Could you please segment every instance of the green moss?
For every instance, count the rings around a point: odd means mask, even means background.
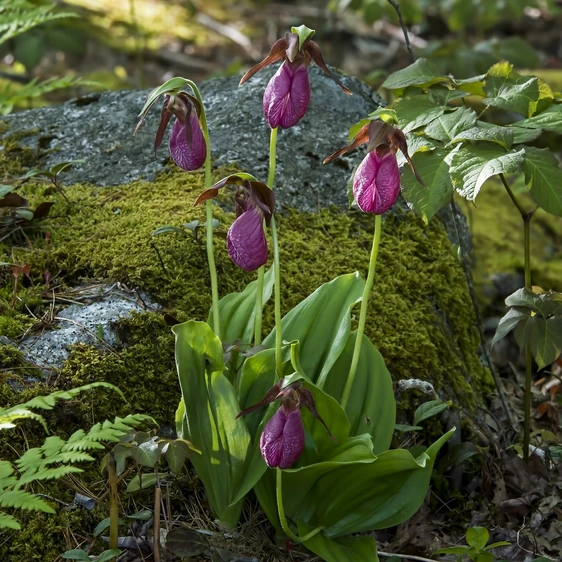
[[[489,289],[492,274],[510,273],[524,273],[523,223],[520,215],[500,183],[489,181],[478,197],[475,206],[464,203],[463,207],[468,217],[473,240],[475,261],[474,280],[480,303],[485,309],[489,304]],[[547,289],[562,290],[562,219],[549,214],[538,208],[531,222],[531,255],[532,283]],[[516,192],[526,209],[530,209],[536,206],[524,187]]]

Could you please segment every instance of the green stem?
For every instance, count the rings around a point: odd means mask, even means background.
[[[374,279],[378,250],[381,236],[382,226],[381,215],[376,215],[375,220],[374,236],[370,259],[368,274],[363,293],[360,312],[359,323],[357,331],[352,361],[348,377],[345,385],[341,402],[341,406],[345,410],[348,402],[358,365],[366,322],[368,306],[368,300],[374,283]]]
[[[530,211],[526,211],[516,197],[506,180],[503,174],[500,174],[500,178],[509,196],[521,215],[523,221],[524,239],[524,276],[526,289],[531,289],[532,285],[531,277],[530,246],[530,223],[536,208]],[[528,344],[525,348],[526,369],[525,367],[525,389],[524,412],[523,449],[523,457],[526,462],[529,458],[530,432],[530,424],[532,401],[532,355],[530,346]]]
[[[276,367],[278,376],[282,378],[282,359],[281,355],[282,341],[281,312],[280,270],[279,250],[276,223],[275,218],[273,215],[271,221],[271,226],[274,256],[274,285],[275,315],[276,337]],[[270,142],[269,169],[267,185],[273,190],[275,181],[276,163],[277,128],[271,129]]]
[[[262,337],[261,336],[262,325],[263,305],[263,295],[264,273],[264,266],[261,266],[258,270],[257,286],[256,301],[255,309],[254,330],[254,345],[257,346],[261,344]]]
[[[303,543],[312,538],[324,529],[324,527],[319,527],[308,533],[303,537],[298,537],[290,528],[285,515],[282,496],[282,470],[278,468],[276,470],[276,497],[278,509],[278,513],[282,528],[288,537],[295,543]]]
[[[213,235],[214,235],[212,223],[213,219],[212,210],[212,201],[207,199],[206,206],[206,235],[207,241],[206,245],[211,283],[212,301],[213,330],[216,336],[220,337],[219,297],[218,292],[218,285],[216,268],[214,256]],[[201,107],[201,113],[200,117],[202,129],[206,145],[205,174],[205,189],[212,187],[211,160],[211,150],[209,133],[205,110],[202,98],[197,85],[192,81],[186,79],[186,83],[190,86]]]

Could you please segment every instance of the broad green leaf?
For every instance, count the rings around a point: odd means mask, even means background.
[[[539,94],[539,98],[537,102],[532,102],[530,105],[530,115],[534,115],[540,113],[544,111],[551,106],[554,100],[554,94],[550,86],[545,81],[538,77]]]
[[[109,549],[111,550],[106,550],[104,551],[99,555],[95,558],[94,562],[108,562],[108,561],[116,559],[116,557],[120,555],[122,551],[119,549]]]
[[[483,527],[473,527],[469,528],[466,534],[466,540],[468,545],[476,549],[476,551],[480,551],[484,549],[489,539],[489,533],[487,529]]]
[[[387,78],[381,87],[393,90],[399,90],[414,85],[423,87],[427,87],[437,83],[451,83],[450,78],[439,73],[439,72],[430,61],[424,58],[419,58],[416,62],[405,68],[395,72]]]
[[[516,327],[519,322],[524,321],[527,316],[525,313],[515,308],[511,308],[507,313],[500,321],[497,327],[491,346],[492,347],[499,341],[505,337],[510,332]]]
[[[157,475],[154,473],[143,473],[142,476],[137,475],[131,479],[127,486],[126,491],[127,493],[131,493],[141,489],[149,488],[156,485],[157,479]]]
[[[482,102],[488,105],[500,108],[520,114],[526,117],[530,117],[535,109],[539,98],[539,86],[537,77],[528,77],[506,78],[502,77],[488,76],[485,86],[485,92],[487,96]]]
[[[194,530],[183,527],[179,527],[171,530],[166,536],[166,549],[177,556],[184,558],[196,557],[202,554],[209,549],[209,541],[206,536]]]
[[[490,553],[484,552],[480,552],[475,556],[474,561],[475,562],[494,562],[494,556]]]
[[[327,562],[378,562],[377,547],[375,538],[371,536],[366,536],[344,537],[337,539],[332,539],[327,537],[321,532],[303,543],[305,547]],[[315,529],[299,519],[298,526],[298,532],[299,536],[304,536]]]
[[[0,198],[1,198],[15,190],[15,187],[10,185],[0,185]]]
[[[448,105],[451,101],[460,99],[469,95],[469,93],[465,91],[443,86],[434,86],[430,88],[428,93],[429,97],[436,101],[439,105]]]
[[[562,135],[562,104],[556,104],[550,106],[544,111],[530,118],[515,122],[512,126],[530,129],[537,129],[551,131]]]
[[[250,436],[243,419],[235,419],[240,410],[232,385],[223,374],[224,369],[222,345],[220,340],[206,323],[191,321],[172,327],[176,338],[176,361],[184,404],[187,434],[183,436],[202,454],[192,453],[191,462],[204,485],[207,497],[214,512],[222,523],[229,527],[236,526],[243,503],[231,506],[239,482],[243,480],[245,463],[250,443]]]
[[[244,343],[252,343],[254,328],[255,313],[257,289],[257,279],[248,284],[242,292],[229,294],[219,300],[220,324],[221,338],[223,342],[232,343],[236,341],[240,341]],[[262,300],[264,306],[271,297],[274,283],[274,265],[264,275]],[[211,308],[209,315],[208,323],[211,323],[213,313]]]
[[[435,119],[426,127],[424,132],[427,136],[443,142],[448,142],[453,140],[457,135],[463,131],[473,127],[477,119],[477,115],[472,109],[461,107],[451,112],[446,113]]]
[[[442,146],[440,142],[434,140],[427,137],[423,134],[409,133],[406,135],[408,150],[410,157],[419,152],[425,152],[434,150]],[[406,161],[402,153],[397,154],[399,164],[402,168]]]
[[[531,142],[539,137],[542,133],[542,129],[534,129],[517,126],[514,124],[508,126],[513,132],[513,144],[520,144],[527,143]]]
[[[525,155],[524,167],[525,177],[525,181],[532,197],[545,211],[557,216],[562,216],[562,170],[557,159],[548,148],[540,149],[533,147],[527,147],[524,149]]]
[[[385,107],[379,107],[367,117],[354,124],[350,127],[348,137],[350,142],[352,141],[363,127],[374,120],[381,120],[390,124],[396,124],[398,120],[395,110]]]
[[[562,300],[560,297],[561,294],[553,291],[545,293],[538,293],[526,288],[516,290],[512,295],[506,297],[505,304],[510,307],[525,307],[545,317],[556,315],[562,315]]]
[[[161,445],[157,442],[158,438],[157,435],[151,439],[137,446],[132,449],[132,456],[139,465],[146,466],[151,468],[154,467],[160,458]]]
[[[514,333],[520,348],[530,344],[531,351],[540,370],[541,369],[551,364],[562,354],[562,316],[546,318],[538,315],[532,316],[529,315],[516,326]]]
[[[465,555],[470,548],[469,546],[459,545],[460,546],[448,547],[438,550],[433,553],[435,555],[445,554],[460,555]]]
[[[294,521],[302,520],[310,525],[325,527],[324,535],[331,538],[343,537],[350,534],[392,527],[411,517],[424,502],[435,458],[439,450],[455,430],[451,430],[416,459],[406,450],[393,450],[382,453],[372,461],[363,460],[349,463],[334,463],[326,462],[298,469],[283,470],[283,500],[287,516]]]
[[[396,407],[391,376],[380,353],[367,337],[363,335],[363,341],[357,370],[346,409],[350,427],[350,435],[361,435],[366,433],[372,436],[374,453],[377,454],[388,449],[392,439],[396,414]],[[329,373],[323,390],[338,400],[341,398],[352,360],[357,335],[355,331],[349,335],[346,346]]]
[[[400,99],[393,103],[393,108],[396,112],[398,119],[398,124],[404,133],[408,132],[428,124],[445,112],[445,108],[437,104],[427,95],[419,95]]]
[[[177,475],[183,468],[186,460],[189,456],[190,451],[189,446],[186,442],[180,439],[175,440],[170,442],[165,452],[165,458],[171,471]]]
[[[414,176],[409,165],[404,166],[401,178],[402,194],[408,205],[427,222],[445,205],[452,199],[454,190],[449,173],[449,164],[446,159],[448,152],[443,149],[427,152],[418,152],[411,157],[417,171],[426,186],[421,185]]]
[[[482,186],[490,177],[503,173],[515,173],[521,169],[524,161],[525,149],[522,149],[518,152],[507,152],[500,146],[489,143],[484,143],[476,146],[463,147],[453,156],[450,171],[452,181],[455,188],[462,197],[471,201],[475,200]]]
[[[414,425],[417,426],[423,421],[440,413],[451,406],[452,402],[450,401],[444,402],[440,400],[433,400],[424,403],[419,406],[416,410],[414,414]]]
[[[84,550],[80,549],[75,549],[64,552],[60,557],[67,560],[77,560],[86,562],[90,562],[90,559],[88,555]]]
[[[361,299],[364,286],[364,280],[356,273],[343,275],[323,285],[289,312],[282,320],[282,335],[284,340],[298,340],[300,344],[301,363],[305,372],[312,382],[321,389],[325,383],[327,375],[346,345],[350,333],[351,321],[350,308]],[[276,332],[275,328],[263,342],[264,346],[272,348],[275,344]]]
[[[484,97],[485,96],[484,87],[484,81],[487,75],[480,75],[466,79],[454,79],[453,81],[456,87],[468,93]]]
[[[513,139],[514,135],[513,130],[507,127],[495,126],[483,126],[477,123],[477,126],[466,130],[456,135],[454,139],[451,140],[451,143],[455,143],[465,141],[486,141],[498,143],[506,149],[509,150],[513,143]]]

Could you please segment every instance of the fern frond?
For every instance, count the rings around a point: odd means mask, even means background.
[[[21,406],[17,406],[10,409],[9,413],[5,410],[0,410],[0,430],[5,429],[9,429],[15,427],[14,421],[21,419],[33,419],[42,424],[46,432],[48,431],[46,423],[42,416],[33,412],[27,408]]]
[[[14,517],[5,513],[0,511],[0,528],[8,528],[16,530],[20,530],[21,526]]]
[[[0,8],[0,45],[10,39],[46,22],[66,18],[79,17],[78,14],[70,12],[54,12],[55,5],[37,6],[25,1],[17,1],[12,0],[12,2]]]
[[[63,466],[54,468],[44,469],[37,473],[23,475],[18,481],[14,489],[18,490],[25,485],[36,481],[58,479],[71,473],[79,473],[84,471],[76,466]]]
[[[35,511],[40,511],[53,514],[55,513],[54,509],[49,506],[43,499],[39,498],[34,495],[24,491],[18,490],[14,490],[10,491],[6,491],[0,494],[0,507],[9,507]]]

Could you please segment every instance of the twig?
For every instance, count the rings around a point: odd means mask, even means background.
[[[405,41],[410,57],[411,63],[414,63],[416,59],[410,42],[407,29],[403,20],[399,4],[394,0],[388,0],[389,4],[393,7],[397,14],[400,25],[404,34]]]
[[[154,250],[156,253],[163,270],[168,276],[169,274],[169,273],[165,265],[159,250],[154,242],[155,241],[151,241],[151,245]]]
[[[90,330],[82,324],[74,320],[68,318],[56,316],[55,315],[54,320],[63,321],[69,322],[77,326],[83,330],[91,336],[97,341],[108,349],[113,354],[118,357],[119,355],[117,351],[109,344],[92,331]]]
[[[388,557],[394,557],[421,562],[436,562],[434,560],[422,557],[412,555],[408,555],[384,552],[379,550],[376,554]]]

